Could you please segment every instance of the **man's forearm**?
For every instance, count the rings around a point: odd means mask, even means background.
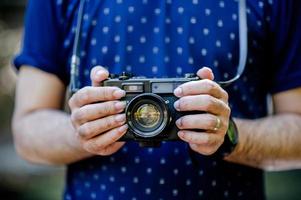
[[[54,164],[64,164],[71,163],[84,158],[89,157],[89,154],[81,149],[76,137],[76,135],[72,126],[69,115],[61,111],[55,110],[38,110],[21,117],[15,118],[13,126],[16,149],[21,156],[30,161],[39,163]]]
[[[296,114],[281,114],[277,115],[255,120],[247,120],[237,119],[235,120],[238,126],[239,132],[239,143],[234,152],[226,158],[226,160],[251,166],[268,170],[280,170],[297,168],[301,168],[301,116]]]

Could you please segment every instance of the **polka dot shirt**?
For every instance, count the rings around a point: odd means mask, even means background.
[[[92,67],[98,64],[107,67],[111,73],[131,72],[135,74],[150,77],[180,77],[184,74],[196,72],[201,66],[208,66],[214,71],[216,80],[227,80],[236,74],[239,55],[237,0],[87,0],[84,10],[80,47],[80,79],[81,87],[90,85],[89,74]],[[129,199],[133,200],[144,199],[264,199],[263,174],[261,170],[226,162],[213,156],[203,156],[190,150],[187,143],[180,142],[164,142],[160,148],[140,148],[135,142],[128,142],[115,154],[103,157],[97,156],[72,164],[68,166],[64,199],[68,200],[75,199]],[[248,0],[247,5],[249,48],[246,70],[240,80],[226,88],[230,96],[230,103],[233,117],[253,119],[267,116],[266,96],[301,86],[301,9],[301,1],[261,0]],[[76,27],[79,0],[30,0],[27,11],[24,40],[21,52],[14,60],[15,66],[30,65],[55,75],[68,85],[70,60]]]

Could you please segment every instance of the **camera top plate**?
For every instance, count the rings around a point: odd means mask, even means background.
[[[200,78],[196,76],[194,75],[196,74],[186,74],[185,77],[173,78],[147,78],[142,76],[136,77],[130,74],[124,73],[122,73],[122,74],[118,76],[114,75],[110,75],[111,78],[108,79],[103,82],[103,86],[113,86],[118,87],[124,90],[128,93],[144,93],[148,92],[149,93],[166,94],[173,93],[174,89],[175,89],[180,85],[186,82],[200,80]]]

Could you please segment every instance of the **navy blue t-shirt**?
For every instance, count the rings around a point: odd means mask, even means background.
[[[83,28],[81,33],[80,54],[81,59],[80,72],[81,87],[90,85],[89,72],[94,65],[106,66],[112,74],[126,71],[149,77],[178,77],[186,73],[196,72],[201,66],[207,66],[212,69],[217,80],[227,80],[235,75],[239,58],[238,23],[237,0],[87,0],[83,18]],[[115,154],[103,157],[97,156],[72,164],[68,166],[66,186],[64,199],[200,199],[264,199],[263,174],[261,170],[227,162],[208,156],[203,156],[191,151],[185,142],[164,142],[160,148],[141,148],[135,143],[129,142]],[[248,30],[248,40],[249,50],[246,69],[241,79],[226,89],[229,94],[233,117],[253,119],[267,116],[266,96],[301,86],[301,0],[248,0],[247,4]],[[69,66],[75,32],[79,4],[80,0],[30,0],[25,21],[25,32],[22,50],[13,62],[17,68],[23,65],[30,65],[58,76],[64,83],[69,84]]]

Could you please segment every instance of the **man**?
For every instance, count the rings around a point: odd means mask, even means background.
[[[71,115],[61,111],[66,87],[69,81],[69,65],[72,49],[79,1],[45,1],[31,0],[27,12],[23,50],[14,63],[20,69],[16,95],[16,103],[13,126],[16,147],[19,154],[29,161],[47,164],[68,164],[65,199],[197,199],[202,197],[206,199],[264,199],[263,176],[262,169],[274,170],[300,167],[301,134],[301,47],[301,15],[299,1],[247,1],[248,9],[249,47],[248,63],[243,77],[227,88],[223,89],[212,80],[227,80],[235,74],[238,57],[238,26],[237,1],[143,1],[87,1],[84,11],[80,46],[81,64],[80,77],[81,89],[70,98]],[[126,94],[123,90],[112,87],[100,87],[101,82],[108,78],[108,73],[121,73],[123,70],[150,77],[177,77],[189,72],[196,72],[202,80],[183,84],[173,92],[179,99],[174,106],[178,111],[206,111],[201,114],[183,116],[175,125],[181,130],[177,133],[182,141],[165,143],[159,148],[141,148],[135,143],[117,141],[127,130],[124,113],[125,103],[119,100]],[[239,132],[239,143],[230,155],[222,159],[213,155],[222,144],[228,128],[230,113],[230,108]],[[274,115],[267,116],[266,95],[272,93]],[[197,69],[205,65],[211,68]],[[106,66],[108,70],[102,67],[96,65]]]

